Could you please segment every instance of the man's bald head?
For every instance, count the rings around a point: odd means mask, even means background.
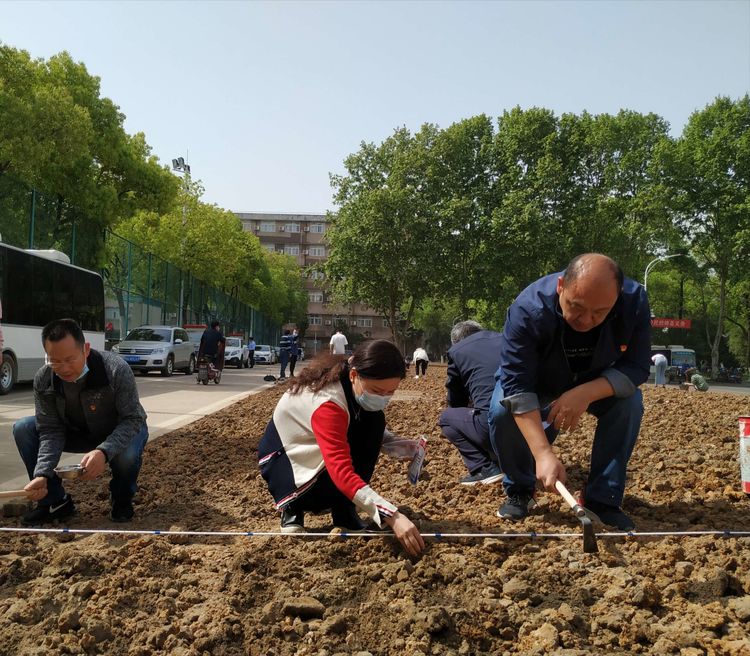
[[[605,255],[597,253],[586,253],[577,256],[569,263],[563,275],[563,281],[566,286],[571,285],[582,279],[588,284],[607,284],[610,280],[615,283],[618,294],[622,290],[624,275],[619,265],[612,259]]]
[[[616,262],[607,256],[596,253],[587,253],[578,256],[571,261],[564,273],[558,280],[557,291],[563,316],[570,327],[579,332],[586,332],[593,329],[605,320],[617,300],[622,289],[624,276],[622,270]]]

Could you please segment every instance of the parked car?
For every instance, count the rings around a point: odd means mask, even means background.
[[[170,326],[153,326],[146,325],[137,328],[129,332],[123,341],[113,347],[112,352],[120,355],[130,366],[133,370],[145,373],[152,370],[159,370],[163,376],[171,376],[175,369],[181,370],[190,375],[194,373],[196,364],[196,359],[193,346],[186,331],[182,328]]]
[[[201,339],[207,327],[205,324],[188,324],[183,326],[188,335],[190,340],[193,344],[195,354],[197,359]]]
[[[224,357],[225,365],[231,365],[239,368],[248,367],[248,352],[243,343],[241,338],[236,336],[230,336],[226,338]]]
[[[255,360],[256,364],[276,364],[278,361],[278,357],[275,349],[269,345],[257,345],[255,352]]]

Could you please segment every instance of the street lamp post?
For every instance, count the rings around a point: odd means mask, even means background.
[[[186,194],[189,193],[190,181],[190,165],[186,163],[183,157],[172,160],[173,170],[183,174],[184,189]],[[185,324],[183,315],[184,311],[184,271],[181,270],[180,281],[180,292],[178,316],[178,324],[181,326]],[[186,221],[186,199],[184,199],[182,210],[182,228],[181,247],[182,255],[184,256]]]
[[[644,290],[647,291],[647,280],[649,272],[657,262],[665,260],[676,257],[682,256],[684,254],[678,253],[677,254],[663,255],[656,258],[647,264],[644,275]]]

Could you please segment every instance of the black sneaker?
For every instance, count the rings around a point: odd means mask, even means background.
[[[520,520],[525,518],[536,504],[532,490],[527,492],[515,493],[509,495],[505,503],[499,509],[496,513],[499,518],[514,520]]]
[[[21,523],[25,525],[37,525],[67,519],[75,514],[75,507],[71,496],[67,493],[64,498],[55,504],[48,504],[46,505],[38,504],[35,509],[21,516]]]
[[[113,501],[110,514],[110,519],[114,522],[123,523],[131,521],[134,515],[134,510],[132,501],[129,500],[125,501]]]
[[[502,477],[502,472],[496,463],[489,463],[474,473],[466,476],[460,479],[460,484],[470,486],[478,484],[476,483],[490,484],[500,480]]]
[[[298,511],[288,506],[281,511],[281,533],[305,533],[304,520],[304,512]]]
[[[622,531],[631,531],[635,529],[635,525],[631,518],[627,515],[618,507],[604,504],[594,500],[586,500],[584,506],[586,513],[593,520],[612,528]]]
[[[354,505],[350,504],[342,508],[333,508],[331,514],[334,527],[342,529],[348,532],[362,532],[366,526],[359,516]]]

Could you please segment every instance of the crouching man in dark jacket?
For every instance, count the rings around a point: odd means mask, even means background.
[[[489,413],[490,439],[498,455],[508,499],[496,514],[505,519],[522,520],[534,503],[534,489],[538,480],[547,491],[555,491],[555,481],[566,482],[566,469],[550,447],[559,430],[575,430],[582,415],[587,412],[597,418],[584,506],[605,524],[621,530],[633,530],[633,521],[621,510],[626,480],[627,466],[639,433],[643,411],[642,395],[638,387],[648,379],[650,362],[650,313],[646,291],[638,282],[625,278],[618,264],[602,254],[588,253],[575,258],[564,272],[547,276],[525,288],[509,309],[500,346],[500,362]]]
[[[70,318],[51,321],[42,330],[42,340],[48,363],[37,372],[34,380],[35,416],[23,418],[13,425],[13,435],[31,480],[25,487],[31,499],[38,502],[36,509],[23,516],[21,522],[30,526],[73,516],[75,509],[71,496],[65,492],[61,479],[54,473],[63,452],[84,453],[80,463],[85,470],[80,480],[92,480],[103,474],[108,463],[110,468],[111,520],[118,522],[129,522],[134,514],[132,500],[137,488],[136,484],[148,435],[145,412],[140,403],[133,373],[130,368],[119,356],[91,349],[77,323]]]

